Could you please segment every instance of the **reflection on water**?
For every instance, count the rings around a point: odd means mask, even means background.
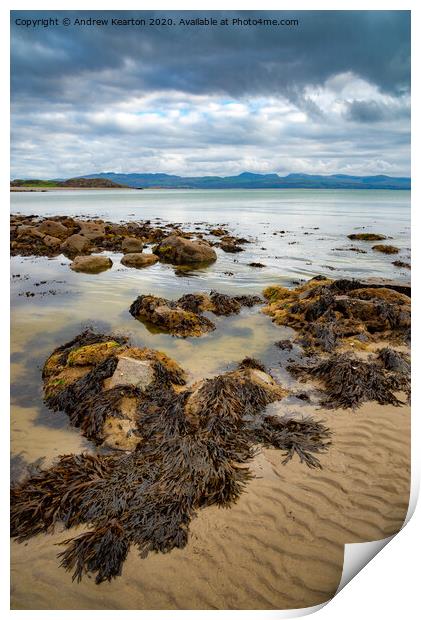
[[[332,248],[351,246],[346,235],[357,229],[377,231],[393,237],[393,243],[402,249],[400,258],[405,259],[409,252],[409,192],[308,190],[204,191],[100,191],[85,191],[11,194],[12,212],[45,215],[61,214],[98,216],[114,221],[159,218],[163,221],[178,222],[191,230],[206,231],[213,225],[226,225],[234,232],[251,240],[240,254],[227,254],[218,249],[218,260],[210,267],[185,271],[160,263],[141,270],[126,268],[120,264],[121,255],[108,253],[113,261],[112,269],[96,275],[71,272],[68,258],[12,257],[12,366],[13,446],[14,453],[26,455],[28,450],[37,457],[50,454],[46,440],[36,445],[30,440],[34,425],[42,428],[44,433],[63,434],[61,445],[68,450],[67,441],[82,441],[77,432],[68,428],[66,416],[48,412],[42,403],[40,370],[45,359],[52,350],[89,325],[105,331],[119,331],[129,334],[133,343],[163,350],[175,359],[189,371],[191,380],[219,372],[247,355],[252,355],[275,367],[280,354],[273,343],[285,336],[287,330],[275,327],[257,306],[233,317],[212,317],[217,330],[200,338],[179,339],[151,330],[131,317],[127,309],[138,294],[152,294],[175,299],[187,292],[216,290],[232,294],[261,292],[266,285],[276,282],[289,285],[318,274],[348,276],[376,275],[407,279],[408,275],[393,267],[391,258],[371,251],[371,244],[360,244],[368,254],[340,251]],[[261,262],[267,266],[262,269],[249,267],[250,262]],[[24,424],[18,411],[26,411]]]

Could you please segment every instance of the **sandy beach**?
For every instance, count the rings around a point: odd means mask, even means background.
[[[253,461],[252,467],[256,475],[236,505],[229,509],[207,508],[192,522],[190,542],[184,550],[175,550],[165,555],[153,555],[145,560],[139,558],[135,550],[131,550],[120,579],[97,586],[88,578],[77,584],[57,566],[57,543],[69,537],[66,532],[47,536],[41,535],[23,544],[12,543],[12,609],[286,609],[316,605],[332,597],[341,579],[344,543],[378,540],[397,533],[405,518],[409,494],[410,470],[410,412],[407,406],[398,408],[367,403],[356,412],[316,410],[305,404],[303,411],[325,418],[334,434],[332,448],[322,458],[323,470],[310,470],[295,461],[284,466],[279,451],[266,449]],[[31,441],[43,441],[41,435],[31,437]],[[76,445],[67,449],[78,450]]]

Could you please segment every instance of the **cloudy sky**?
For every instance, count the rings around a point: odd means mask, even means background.
[[[164,172],[183,175],[236,174],[245,171],[287,174],[291,172],[324,173],[410,175],[410,20],[408,11],[270,12],[161,12],[78,12],[16,11],[12,13],[12,178],[46,178],[67,177],[103,171],[130,172]],[[15,19],[66,18],[147,18],[171,16],[177,24],[171,27],[63,26],[17,27]],[[193,27],[177,25],[179,18],[193,18],[206,15],[216,18],[258,18],[299,19],[299,26],[236,26]]]

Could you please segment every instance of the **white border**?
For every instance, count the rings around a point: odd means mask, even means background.
[[[421,517],[419,508],[404,529],[339,594],[317,614],[321,620],[354,619],[357,614],[364,619],[374,616],[391,620],[413,618],[419,610],[418,597],[419,579],[418,556],[420,548]],[[232,0],[204,2],[198,7],[196,3],[183,1],[134,2],[125,0],[119,3],[118,10],[276,10],[412,10],[413,105],[413,172],[418,172],[419,113],[420,104],[418,75],[420,71],[417,61],[420,56],[420,25],[418,2],[406,0],[402,2],[391,1],[355,0],[351,2],[324,1],[316,2],[297,0],[287,3],[262,0],[258,2]],[[4,509],[1,513],[1,530],[4,535],[0,585],[2,608],[8,616],[45,619],[45,615],[56,618],[74,618],[75,611],[9,611],[9,530],[8,504],[9,482],[9,449],[6,419],[9,388],[9,363],[6,345],[9,341],[9,317],[8,304],[0,305],[2,330],[0,372],[2,392],[6,401],[1,409],[3,425],[1,436],[4,443],[1,453],[4,468],[1,477]],[[3,291],[9,290],[8,266],[9,144],[9,100],[3,96],[1,106],[1,127],[4,134],[1,144],[1,190],[3,198],[0,213],[3,257],[0,263]],[[414,286],[413,295],[414,307],[413,314],[414,358],[413,362],[414,392],[412,426],[412,480],[411,511],[414,510],[419,490],[421,451],[419,447],[420,430],[419,393],[417,386],[419,363],[417,348],[419,341],[419,298],[418,287]],[[0,40],[2,51],[0,62],[3,93],[9,82],[9,10],[87,10],[86,2],[65,3],[60,1],[10,2],[6,1],[1,7]],[[186,615],[192,618],[217,613],[222,617],[260,618],[293,617],[288,612],[268,611],[126,611],[76,611],[80,619],[99,615],[115,618],[136,614],[145,619]],[[421,202],[417,176],[412,173],[412,236],[414,285],[417,279],[419,255],[416,240],[419,229]],[[90,0],[88,10],[117,10],[116,5],[106,1]]]

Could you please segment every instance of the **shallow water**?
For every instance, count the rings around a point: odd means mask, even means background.
[[[90,324],[105,331],[117,330],[129,334],[135,343],[163,350],[188,369],[192,381],[224,370],[247,355],[255,356],[271,366],[279,367],[280,352],[272,343],[288,335],[288,329],[275,327],[257,306],[233,317],[212,317],[217,327],[215,331],[200,338],[179,339],[165,334],[153,332],[130,316],[128,308],[138,294],[152,294],[176,299],[186,292],[214,289],[231,294],[260,293],[267,284],[278,283],[290,286],[320,273],[335,277],[381,276],[408,279],[408,272],[393,268],[392,258],[372,251],[370,242],[349,242],[346,235],[356,230],[376,231],[393,237],[393,244],[401,248],[400,259],[409,257],[409,215],[410,193],[402,191],[263,190],[247,191],[240,190],[222,191],[171,190],[127,191],[89,191],[11,193],[11,213],[37,214],[42,216],[62,214],[96,216],[112,221],[122,221],[159,218],[163,221],[180,222],[186,229],[207,231],[210,227],[223,224],[232,231],[251,240],[242,253],[228,254],[218,249],[218,260],[207,268],[188,271],[179,277],[173,266],[159,263],[141,270],[127,268],[120,264],[121,254],[106,253],[113,259],[113,268],[97,275],[75,273],[69,269],[70,261],[63,256],[50,259],[45,257],[13,257],[11,263],[12,284],[12,404],[31,409],[35,424],[61,429],[64,443],[78,432],[67,427],[67,417],[48,413],[42,404],[40,370],[44,360],[52,350]],[[28,460],[27,434],[21,430],[13,439],[13,451]],[[351,245],[367,248],[367,255],[331,249]],[[250,268],[249,262],[262,262],[266,268]],[[31,444],[31,458],[37,449]],[[285,230],[282,236],[272,233]]]
[[[215,225],[225,225],[234,233],[248,238],[252,243],[244,245],[246,251],[238,254],[227,254],[218,249],[218,260],[211,266],[179,276],[171,265],[157,264],[142,270],[130,269],[120,265],[121,254],[106,253],[114,260],[112,269],[97,275],[74,273],[69,268],[70,261],[62,256],[50,259],[43,257],[13,257],[11,263],[12,317],[12,475],[18,477],[24,464],[45,457],[47,463],[60,454],[90,449],[89,443],[68,425],[67,415],[49,412],[42,403],[41,366],[50,352],[89,325],[104,331],[120,331],[131,336],[133,343],[163,350],[188,370],[191,381],[225,370],[248,355],[261,359],[285,382],[288,378],[279,366],[285,355],[273,343],[291,334],[288,328],[275,327],[257,306],[233,317],[212,317],[217,330],[200,338],[179,339],[160,333],[153,333],[129,314],[129,306],[138,295],[148,293],[174,299],[188,292],[216,290],[232,294],[261,292],[268,284],[277,283],[289,286],[320,273],[332,277],[380,276],[408,280],[410,272],[397,269],[390,264],[398,257],[379,254],[371,250],[372,243],[350,242],[345,235],[356,231],[377,232],[393,237],[392,243],[400,248],[399,260],[409,260],[410,193],[401,191],[264,190],[198,191],[193,190],[99,191],[11,193],[12,212],[46,216],[62,214],[96,216],[112,221],[124,221],[160,218],[164,221],[182,223],[184,229],[204,231]],[[367,249],[367,254],[336,250],[352,245]],[[267,266],[261,269],[248,267],[249,262],[262,262]],[[63,571],[63,584],[68,584],[69,576]],[[272,233],[287,231],[282,235]]]

